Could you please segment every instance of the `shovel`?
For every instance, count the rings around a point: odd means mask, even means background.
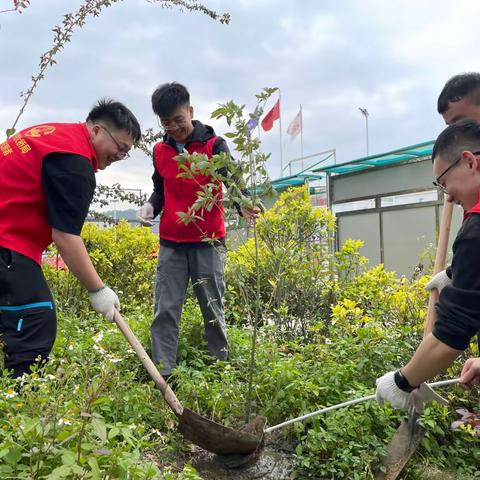
[[[419,425],[418,421],[419,415],[413,407],[410,407],[408,421],[403,421],[395,433],[388,447],[387,454],[382,461],[382,465],[387,467],[386,473],[380,472],[375,476],[375,480],[395,480],[401,472],[417,448],[425,433],[425,429]],[[453,204],[447,201],[445,196],[441,221],[437,248],[434,266],[434,275],[444,269],[447,251],[451,222],[453,208]],[[438,300],[438,291],[434,289],[430,292],[426,322],[424,333],[424,337],[431,333],[435,320],[435,305]]]
[[[206,450],[221,455],[232,455],[236,454],[245,455],[254,453],[261,444],[263,436],[263,430],[266,423],[265,417],[257,416],[240,430],[229,428],[208,419],[187,408],[183,407],[170,387],[161,375],[152,361],[119,312],[114,310],[114,320],[124,336],[133,349],[162,394],[165,400],[178,419],[179,423],[178,428],[184,438]]]

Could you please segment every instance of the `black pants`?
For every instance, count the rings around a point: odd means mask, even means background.
[[[0,247],[0,339],[3,343],[5,356],[5,366],[16,377],[28,372],[31,365],[38,362],[46,361],[56,339],[56,315],[54,302],[40,266],[28,257],[11,250]]]

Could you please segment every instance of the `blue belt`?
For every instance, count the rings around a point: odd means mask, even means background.
[[[18,311],[32,308],[41,307],[49,307],[52,311],[53,309],[53,303],[50,301],[46,302],[39,302],[22,305],[14,306],[1,306],[0,304],[0,311]]]

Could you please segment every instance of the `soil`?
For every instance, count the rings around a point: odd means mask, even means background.
[[[271,434],[266,445],[262,445],[257,452],[249,456],[220,456],[198,449],[192,456],[192,464],[197,470],[204,480],[252,480],[256,479],[267,480],[287,480],[292,479],[294,458],[292,445],[279,435],[273,435]]]
[[[201,476],[206,480],[248,480],[252,479],[273,480],[287,480],[291,478],[292,468],[292,459],[291,454],[280,452],[267,447],[251,458],[245,459],[230,457],[222,457],[207,453],[202,454],[193,464]],[[239,463],[243,463],[243,459],[247,463],[237,466]]]

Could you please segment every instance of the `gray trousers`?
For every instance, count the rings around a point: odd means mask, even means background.
[[[188,285],[191,280],[204,319],[205,335],[209,351],[216,359],[225,360],[228,354],[228,347],[225,324],[223,298],[225,286],[224,277],[224,269],[227,252],[224,246],[206,248],[174,249],[161,245],[159,254],[156,281],[154,319],[150,329],[152,345],[152,359],[154,363],[163,363],[161,375],[169,375],[176,364],[180,319]]]

